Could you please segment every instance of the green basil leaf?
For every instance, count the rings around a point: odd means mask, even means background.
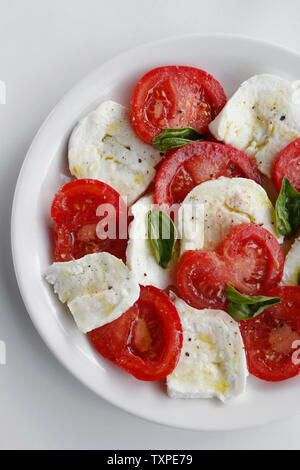
[[[158,264],[163,268],[167,268],[168,265],[172,258],[173,252],[177,238],[177,231],[175,226],[172,220],[169,215],[162,211],[157,209],[153,210],[154,211],[149,211],[147,215],[148,237],[150,243],[152,248],[153,252]]]
[[[282,184],[281,190],[277,200],[275,208],[276,226],[277,233],[286,237],[290,238],[296,234],[300,226],[300,194],[291,184],[288,179],[289,178],[284,177]]]
[[[281,299],[276,297],[252,296],[244,295],[238,292],[235,288],[228,284],[226,286],[225,295],[230,301],[227,306],[227,312],[234,318],[238,320],[248,320],[256,317],[260,314],[267,308],[271,306],[281,302]]]
[[[196,130],[190,127],[186,127],[184,128],[169,128],[163,129],[159,135],[153,138],[152,143],[155,149],[163,151],[170,149],[175,148],[181,147],[194,141],[199,141],[204,140],[204,136]]]
[[[300,285],[300,273],[299,271],[297,278],[297,283],[299,287]]]

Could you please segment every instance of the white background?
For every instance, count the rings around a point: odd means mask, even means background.
[[[61,366],[48,350],[32,326],[19,294],[12,267],[10,248],[10,213],[16,179],[30,143],[43,120],[62,95],[85,75],[114,55],[141,43],[178,34],[202,32],[239,33],[273,41],[300,50],[300,0],[59,0],[0,0],[0,79],[7,83],[7,105],[0,105],[0,338],[7,344],[7,366],[0,366],[0,449],[64,449],[238,449],[300,449],[300,415],[279,423],[251,430],[222,433],[189,432],[166,428],[142,421],[109,405],[86,389]]]

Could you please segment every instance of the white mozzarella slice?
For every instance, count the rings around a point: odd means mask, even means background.
[[[294,140],[300,137],[300,107],[296,97],[296,89],[291,82],[276,76],[265,74],[253,76],[252,78],[243,83],[214,121],[210,125],[210,130],[217,139],[244,151],[255,159],[262,173],[270,177],[274,162],[279,152]]]
[[[200,250],[204,248],[205,242],[205,207],[204,203],[190,203],[187,197],[181,206],[178,213],[178,223],[179,231],[181,234],[181,245],[180,243],[181,254],[186,251],[191,250]]]
[[[300,272],[300,236],[294,243],[288,253],[285,260],[284,272],[283,274],[282,285],[291,285],[298,286],[298,279]]]
[[[201,210],[199,211],[199,222],[204,232],[195,237],[194,233],[189,233],[190,228],[193,229],[192,225],[186,224],[182,232],[181,247],[181,253],[191,249],[209,251],[214,250],[223,239],[229,234],[233,227],[243,223],[253,223],[261,226],[268,230],[276,237],[276,233],[274,228],[275,212],[271,202],[268,197],[266,191],[258,184],[252,180],[243,178],[231,178],[221,177],[218,179],[205,182],[194,188],[188,195],[184,201],[179,211],[179,220],[183,217],[182,212],[187,211],[190,204],[194,205],[195,211],[199,208],[204,207],[204,221],[201,221]],[[278,241],[282,241],[281,237]]]
[[[131,223],[129,229],[129,240],[126,254],[127,264],[129,268],[133,271],[138,282],[142,285],[151,285],[163,290],[169,286],[176,284],[176,270],[178,258],[178,251],[175,247],[173,258],[166,269],[164,269],[158,265],[148,238],[147,214],[151,209],[155,208],[153,200],[153,195],[149,195],[142,198],[131,207],[131,214],[135,217]]]
[[[112,101],[106,101],[95,110],[82,119],[73,131],[70,138],[68,155],[69,159],[69,167],[72,174],[78,178],[90,178],[97,179],[110,185],[125,198],[130,206],[146,189],[155,175],[155,166],[161,158],[160,152],[156,151],[153,147],[141,141],[132,128],[129,110],[123,106]]]
[[[54,286],[54,291],[62,302],[67,304],[73,316],[78,327],[82,332],[86,333],[115,320],[128,310],[136,301],[139,297],[139,286],[134,276],[121,260],[108,253],[103,252],[87,255],[80,259],[63,263],[54,263],[47,270],[45,277],[48,282]]]
[[[167,377],[167,385],[168,395],[172,398],[217,398],[224,402],[240,395],[245,391],[248,373],[243,342],[238,325],[228,314],[220,310],[198,310],[189,306],[182,300],[178,298],[174,302],[181,319],[183,331],[183,346],[179,362],[172,374]]]

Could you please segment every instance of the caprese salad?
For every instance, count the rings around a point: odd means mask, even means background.
[[[225,402],[244,393],[249,372],[262,380],[277,382],[295,377],[300,371],[300,236],[300,138],[300,106],[294,98],[296,88],[288,81],[269,74],[257,75],[244,82],[228,101],[221,85],[213,76],[197,68],[182,66],[163,66],[150,71],[139,80],[133,91],[130,110],[114,101],[106,101],[80,120],[71,134],[68,150],[69,170],[74,179],[62,187],[54,197],[50,213],[54,223],[55,261],[47,270],[45,278],[52,285],[61,302],[66,304],[76,323],[98,353],[139,380],[150,381],[166,379],[168,395],[173,398],[218,398]]]

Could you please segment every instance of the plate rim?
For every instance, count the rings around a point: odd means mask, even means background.
[[[287,47],[272,41],[259,39],[246,35],[227,33],[191,33],[187,34],[174,35],[141,44],[132,48],[125,50],[98,65],[97,67],[84,76],[69,89],[59,100],[49,113],[42,123],[34,137],[21,166],[17,180],[14,193],[11,214],[11,243],[12,257],[15,275],[20,293],[27,312],[35,328],[40,336],[51,352],[62,365],[66,369],[78,380],[99,397],[114,406],[140,419],[159,425],[182,430],[198,431],[225,431],[243,429],[248,429],[279,421],[286,418],[299,414],[300,408],[298,412],[293,411],[267,419],[259,420],[255,423],[248,424],[242,423],[229,426],[206,426],[176,425],[169,420],[160,421],[156,417],[150,418],[144,415],[139,411],[134,411],[124,403],[120,404],[116,399],[103,395],[87,380],[78,373],[68,360],[63,358],[55,348],[37,320],[36,316],[32,311],[29,300],[29,295],[19,274],[18,267],[17,252],[16,246],[18,242],[15,228],[17,224],[17,208],[22,179],[40,136],[43,132],[51,118],[63,102],[86,82],[91,80],[104,66],[109,66],[110,63],[117,61],[128,54],[134,53],[144,49],[150,48],[161,44],[165,45],[174,41],[178,41],[188,39],[200,39],[227,38],[239,41],[251,42],[257,44],[263,44],[277,49],[284,53],[293,54],[300,62],[300,52],[292,48]]]

